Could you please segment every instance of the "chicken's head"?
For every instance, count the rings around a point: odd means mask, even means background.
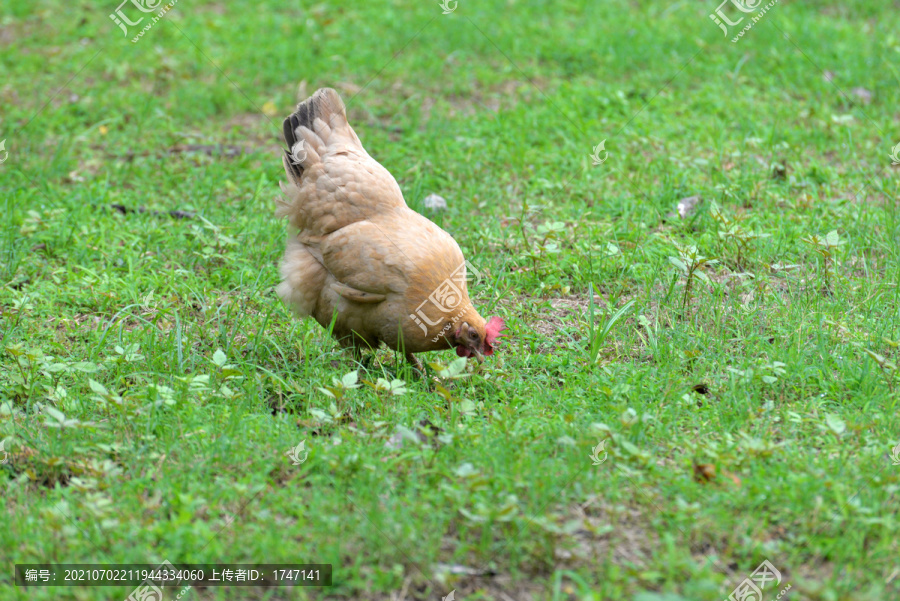
[[[485,324],[480,317],[481,324],[471,324],[467,321],[463,321],[454,332],[454,341],[457,355],[461,357],[474,357],[481,363],[485,357],[493,354],[505,325],[501,318],[493,316]]]

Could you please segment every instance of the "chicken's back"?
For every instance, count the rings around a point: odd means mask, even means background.
[[[399,187],[392,175],[366,152],[347,120],[343,102],[334,90],[327,88],[318,91],[310,98],[299,105],[296,112],[284,121],[284,136],[288,147],[282,159],[290,183],[283,187],[286,199],[279,202],[277,216],[288,218],[290,223],[309,239],[328,234],[357,221],[371,218],[384,211],[406,206]]]

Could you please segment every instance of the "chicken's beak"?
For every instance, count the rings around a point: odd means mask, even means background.
[[[483,363],[484,359],[485,359],[484,354],[477,350],[474,350],[474,355],[479,364]]]

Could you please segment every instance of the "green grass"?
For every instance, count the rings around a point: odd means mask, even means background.
[[[438,2],[218,3],[184,0],[134,44],[107,17],[117,4],[41,0],[0,7],[0,136],[9,154],[0,171],[0,429],[8,456],[0,468],[0,586],[3,599],[124,599],[132,588],[15,588],[10,583],[13,563],[332,563],[336,582],[330,589],[198,588],[181,599],[439,599],[455,589],[456,599],[722,600],[766,558],[780,571],[790,600],[882,600],[900,596],[899,469],[889,457],[900,436],[894,363],[900,338],[900,184],[888,154],[900,140],[900,19],[889,1],[779,2],[736,44],[708,18],[719,2],[459,1],[457,11],[443,16]],[[273,293],[287,228],[272,217],[282,171],[280,125],[298,99],[298,84],[308,95],[321,86],[337,87],[366,150],[393,173],[413,209],[431,192],[447,197],[450,209],[436,217],[485,277],[472,291],[482,315],[500,314],[511,328],[502,350],[462,378],[443,378],[444,394],[411,375],[400,359],[384,349],[360,380],[403,379],[408,391],[394,396],[362,384],[335,401],[319,390],[358,368],[317,323],[294,319]],[[687,220],[672,216],[679,200],[697,194],[704,200]],[[808,239],[833,231],[841,243],[824,257]],[[692,270],[680,247],[717,261]],[[310,454],[298,466],[285,453],[302,441]],[[595,167],[589,154],[604,139],[609,159]],[[729,236],[713,205],[745,232]],[[449,364],[450,352],[426,358]]]

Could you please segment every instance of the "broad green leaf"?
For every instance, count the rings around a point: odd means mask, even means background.
[[[486,522],[488,518],[484,516],[477,515],[469,511],[464,508],[460,508],[459,510],[461,514],[469,520],[475,523],[482,523]]]
[[[685,273],[689,272],[688,271],[688,267],[679,259],[670,255],[667,260],[680,270]]]
[[[879,366],[885,369],[896,370],[897,368],[895,363],[887,360],[887,358],[868,349],[865,349],[865,352],[879,364]]]
[[[54,407],[47,405],[42,405],[42,412],[59,422],[62,423],[66,421],[65,415]]]
[[[466,462],[461,464],[454,469],[454,473],[457,477],[462,478],[467,478],[471,477],[480,473],[471,463]]]
[[[358,388],[358,371],[353,371],[344,375],[341,380],[342,385],[346,388]]]
[[[846,430],[846,426],[845,422],[835,415],[828,412],[825,416],[825,420],[828,427],[836,434],[840,436]]]
[[[606,423],[595,422],[590,425],[590,430],[595,434],[603,435],[607,435],[611,433],[610,427]]]
[[[453,396],[445,387],[440,384],[435,384],[435,391],[443,397],[448,402],[453,400]]]
[[[312,416],[318,420],[327,422],[331,422],[331,417],[323,411],[319,409],[315,408],[310,408],[309,412]]]
[[[399,435],[403,440],[407,440],[411,442],[417,446],[421,446],[422,442],[415,432],[401,425],[397,425],[395,429],[395,434]]]
[[[512,520],[518,512],[518,503],[517,499],[514,495],[510,495],[504,504],[497,513],[495,519],[502,522],[507,522]]]
[[[448,373],[451,378],[455,377],[464,371],[468,360],[464,357],[459,357],[451,362],[447,369]]]
[[[221,349],[217,349],[214,354],[212,359],[215,365],[222,367],[226,364],[227,358],[225,354]]]
[[[15,357],[24,356],[25,352],[20,344],[12,345],[6,347],[6,352]]]
[[[465,399],[460,402],[460,410],[462,414],[468,416],[472,416],[476,414],[476,407],[475,403],[470,400]]]
[[[108,390],[101,384],[92,379],[89,379],[89,385],[92,391],[100,395],[104,396],[108,396],[109,394]]]
[[[633,456],[639,456],[641,453],[640,449],[630,442],[623,439],[619,439],[616,444],[629,454]]]
[[[94,373],[100,370],[100,368],[97,364],[90,362],[78,362],[71,364],[71,368],[72,368],[85,373]]]
[[[836,230],[832,230],[826,234],[824,241],[827,246],[831,247],[835,247],[845,243],[841,240],[840,236]]]

